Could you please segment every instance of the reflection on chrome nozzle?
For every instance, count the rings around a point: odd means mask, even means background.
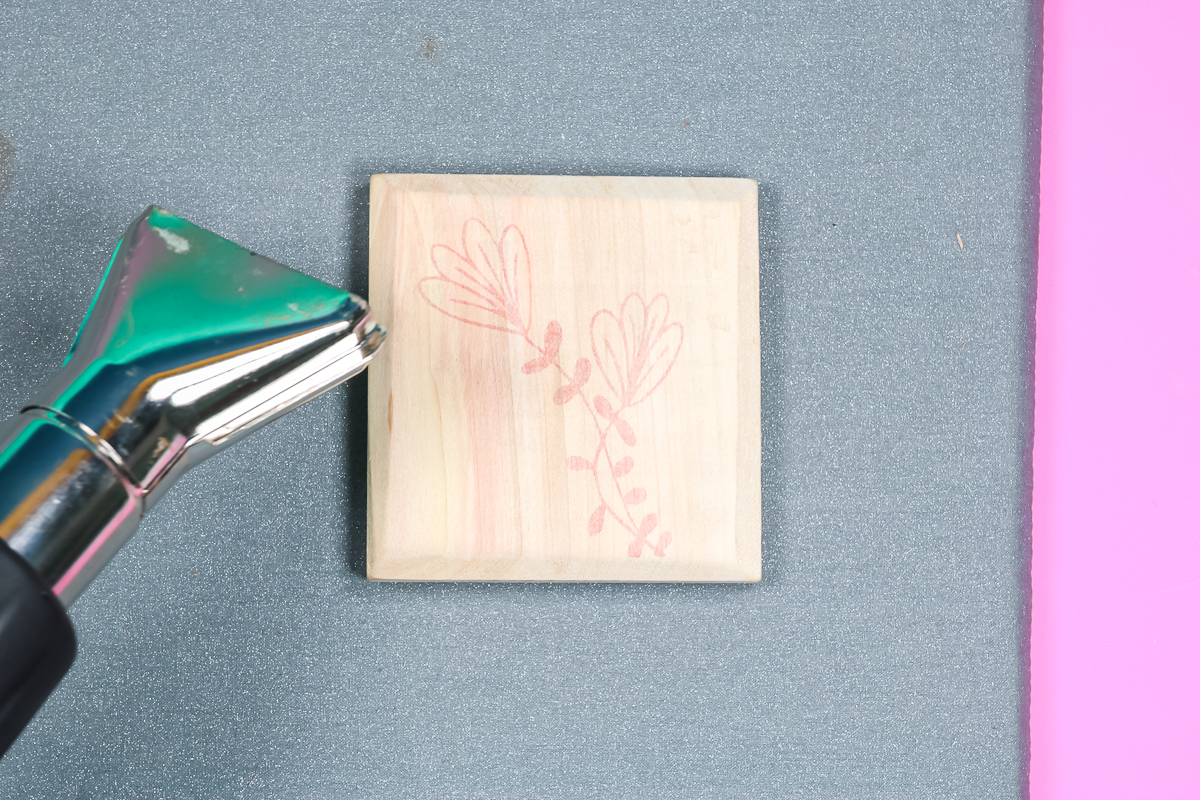
[[[0,538],[33,565],[64,604],[69,605],[133,532],[143,515],[189,467],[364,369],[386,336],[362,299],[262,257],[153,205],[128,228],[117,247],[65,364],[19,415],[0,427]]]

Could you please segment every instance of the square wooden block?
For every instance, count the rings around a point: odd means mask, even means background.
[[[377,580],[659,581],[758,581],[761,573],[760,374],[757,184],[743,179],[432,175],[375,175],[370,200],[370,300],[379,320],[389,331],[388,341],[369,369],[368,577]]]

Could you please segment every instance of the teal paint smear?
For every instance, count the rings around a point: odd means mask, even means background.
[[[154,206],[127,230],[117,245],[65,364],[79,351],[90,360],[59,395],[56,407],[63,409],[100,371],[118,366],[146,379],[167,368],[168,351],[181,352],[192,344],[227,336],[261,344],[300,328],[311,328],[326,316],[332,322],[340,320],[339,309],[355,301],[349,292],[329,285],[255,253],[163,209]]]
[[[118,240],[87,311],[82,321],[63,364],[64,367],[74,354],[84,329],[94,310],[123,243],[124,237]]]

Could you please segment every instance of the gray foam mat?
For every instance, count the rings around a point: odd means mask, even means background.
[[[441,798],[873,798],[1017,797],[1024,793],[1032,361],[1040,63],[1039,2],[575,3],[149,3],[117,3],[3,3],[0,25],[0,414],[13,414],[64,357],[119,233],[152,202],[297,269],[364,294],[367,287],[367,182],[372,172],[497,172],[738,176],[760,181],[762,271],[764,578],[760,585],[375,585],[364,580],[365,380],[358,377],[191,472],[150,515],[132,541],[72,609],[81,653],[68,677],[0,765],[0,797]]]

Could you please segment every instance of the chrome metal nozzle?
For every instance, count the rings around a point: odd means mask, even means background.
[[[130,536],[143,515],[189,467],[364,369],[385,336],[362,299],[262,257],[153,205],[130,225],[117,246],[66,362],[39,394],[0,430],[0,538],[35,567],[65,605],[69,605]]]

